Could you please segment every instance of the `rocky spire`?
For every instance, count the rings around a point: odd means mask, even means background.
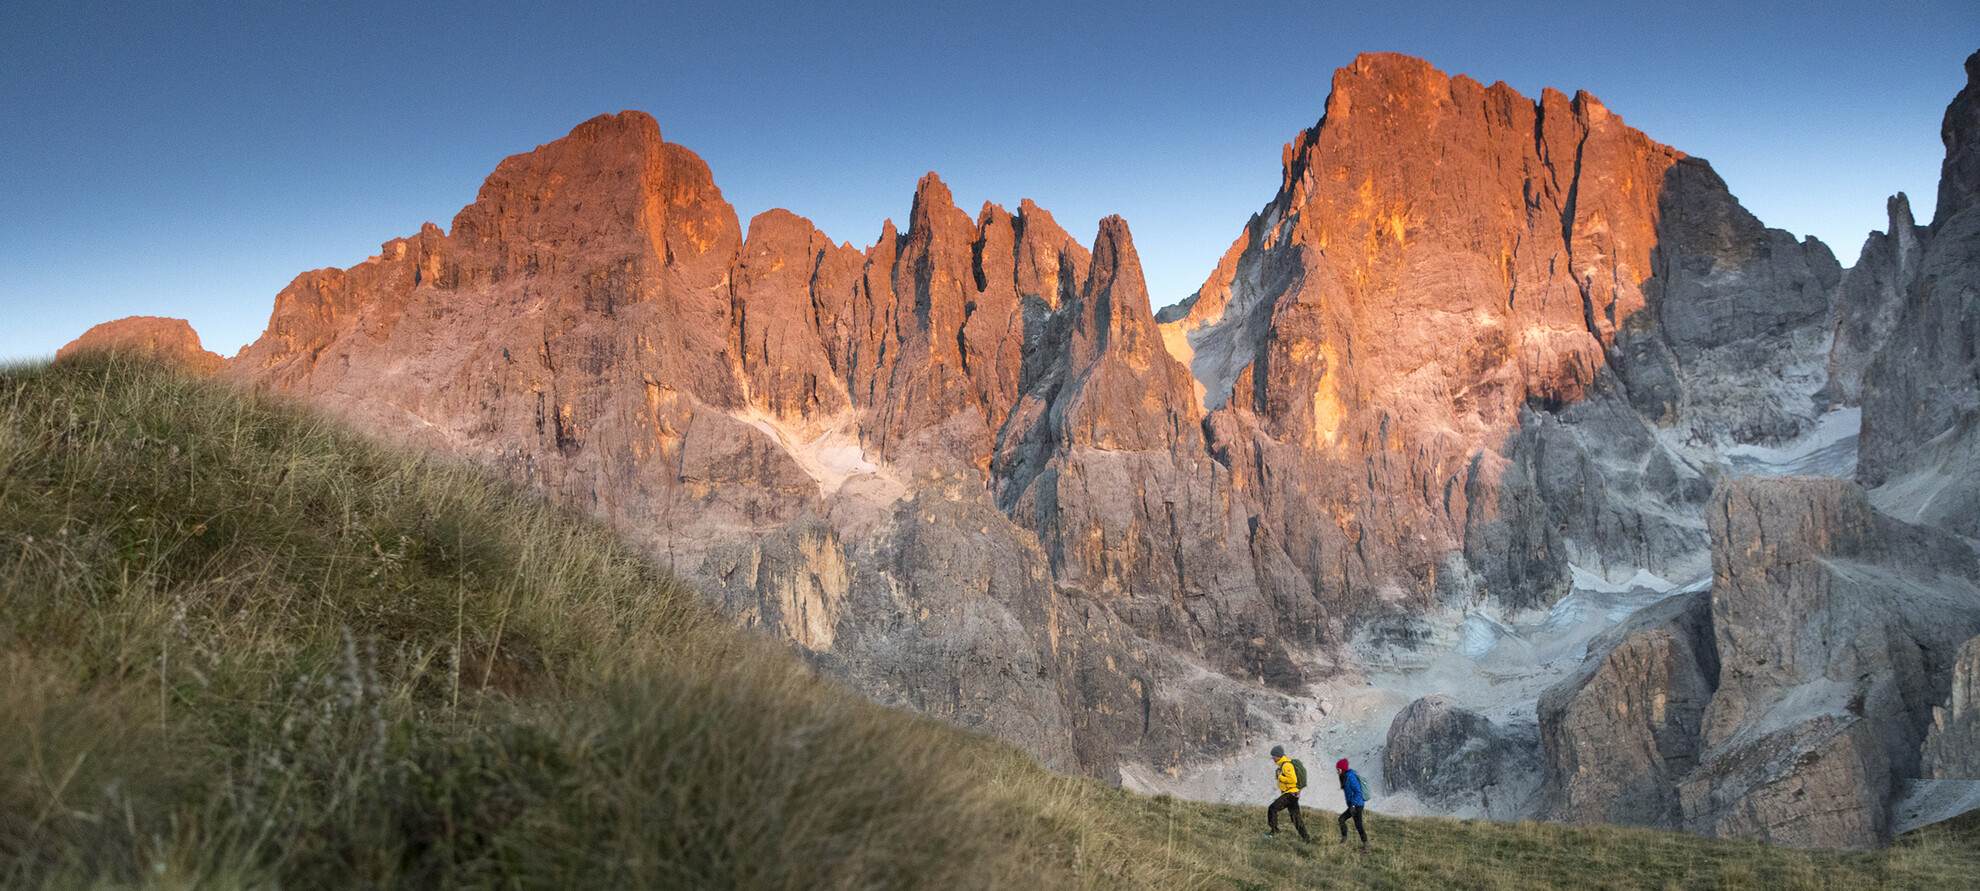
[[[1934,222],[1935,226],[1980,202],[1980,50],[1965,60],[1966,84],[1949,105],[1944,116],[1940,136],[1947,150],[1942,165]]]

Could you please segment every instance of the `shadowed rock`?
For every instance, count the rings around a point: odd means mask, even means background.
[[[1539,766],[1538,747],[1528,724],[1525,735],[1499,726],[1483,716],[1462,707],[1449,695],[1437,694],[1416,700],[1396,716],[1389,729],[1383,756],[1383,774],[1390,792],[1414,792],[1420,799],[1447,808],[1475,806],[1489,815],[1523,814],[1533,787],[1532,779]]]
[[[1931,708],[1945,699],[1956,648],[1980,629],[1980,570],[1968,545],[1944,533],[1906,524],[1875,512],[1861,488],[1839,480],[1741,479],[1722,484],[1708,512],[1714,539],[1712,621],[1720,666],[1719,681],[1705,714],[1699,767],[1678,784],[1687,827],[1707,834],[1753,836],[1808,847],[1864,846],[1888,841],[1893,779],[1915,776]]]
[[[1980,535],[1980,475],[1971,471],[1980,464],[1980,212],[1973,197],[1980,192],[1980,52],[1967,59],[1968,84],[1948,108],[1942,133],[1947,152],[1942,171],[1938,212],[1928,232],[1910,228],[1908,207],[1894,208],[1892,226],[1898,249],[1880,249],[1873,238],[1859,264],[1903,294],[1889,313],[1894,316],[1862,378],[1863,431],[1860,444],[1859,477],[1880,507],[1907,521],[1944,527],[1971,537]]]
[[[1952,681],[1944,705],[1932,707],[1931,721],[1921,755],[1921,773],[1926,778],[1948,780],[1980,780],[1980,636],[1961,644],[1952,672]]]

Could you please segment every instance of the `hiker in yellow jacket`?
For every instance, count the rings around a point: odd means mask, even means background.
[[[1280,809],[1289,810],[1292,823],[1303,841],[1311,841],[1304,824],[1299,803],[1299,794],[1302,784],[1302,772],[1294,760],[1286,756],[1283,747],[1275,745],[1271,750],[1270,754],[1276,765],[1276,783],[1281,794],[1268,808],[1268,831],[1264,837],[1271,838],[1278,833],[1277,814]]]

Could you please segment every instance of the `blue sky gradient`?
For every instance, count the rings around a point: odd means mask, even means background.
[[[1965,81],[1961,62],[1980,45],[1980,2],[1850,3],[1232,3],[1186,8],[1130,2],[858,3],[276,4],[140,0],[130,3],[5,3],[0,20],[0,361],[45,357],[95,323],[135,314],[189,318],[210,349],[228,356],[262,332],[276,293],[299,271],[355,264],[429,220],[446,227],[501,158],[558,138],[591,115],[631,108],[652,112],[666,137],[701,154],[743,220],[775,206],[806,216],[833,238],[866,247],[889,218],[904,222],[917,178],[937,171],[965,210],[1032,198],[1084,242],[1108,213],[1128,219],[1158,308],[1188,296],[1278,185],[1280,146],[1320,118],[1332,72],[1363,51],[1400,51],[1536,98],[1543,87],[1587,90],[1649,137],[1710,161],[1745,205],[1769,225],[1820,238],[1849,266],[1868,231],[1885,227],[1885,198],[1905,190],[1923,222],[1934,206],[1943,108]]]

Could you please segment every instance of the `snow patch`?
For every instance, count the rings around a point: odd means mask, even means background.
[[[852,414],[848,411],[832,418],[797,425],[752,408],[729,414],[740,421],[752,425],[776,441],[807,474],[818,484],[821,496],[831,497],[853,476],[881,474],[882,466],[868,460],[856,437]],[[823,433],[811,434],[822,427]]]
[[[828,472],[839,475],[848,475],[854,473],[870,474],[879,472],[879,466],[866,460],[862,449],[855,445],[834,446],[817,446],[816,453],[817,461]]]
[[[1604,575],[1574,564],[1570,564],[1573,591],[1618,594],[1625,594],[1639,588],[1660,592],[1670,592],[1676,585],[1645,568],[1640,568],[1624,582],[1618,584],[1610,581]]]
[[[1475,661],[1482,660],[1497,648],[1500,638],[1510,633],[1510,629],[1486,616],[1471,613],[1459,626],[1463,636],[1462,652],[1466,657]]]
[[[1916,779],[1903,782],[1892,808],[1892,835],[1898,835],[1980,809],[1980,780],[1950,780]]]
[[[1725,449],[1723,455],[1728,466],[1737,472],[1756,475],[1790,475],[1853,478],[1857,462],[1857,444],[1861,426],[1861,407],[1844,407],[1829,411],[1818,418],[1812,429],[1800,438],[1777,447],[1737,444]]]

